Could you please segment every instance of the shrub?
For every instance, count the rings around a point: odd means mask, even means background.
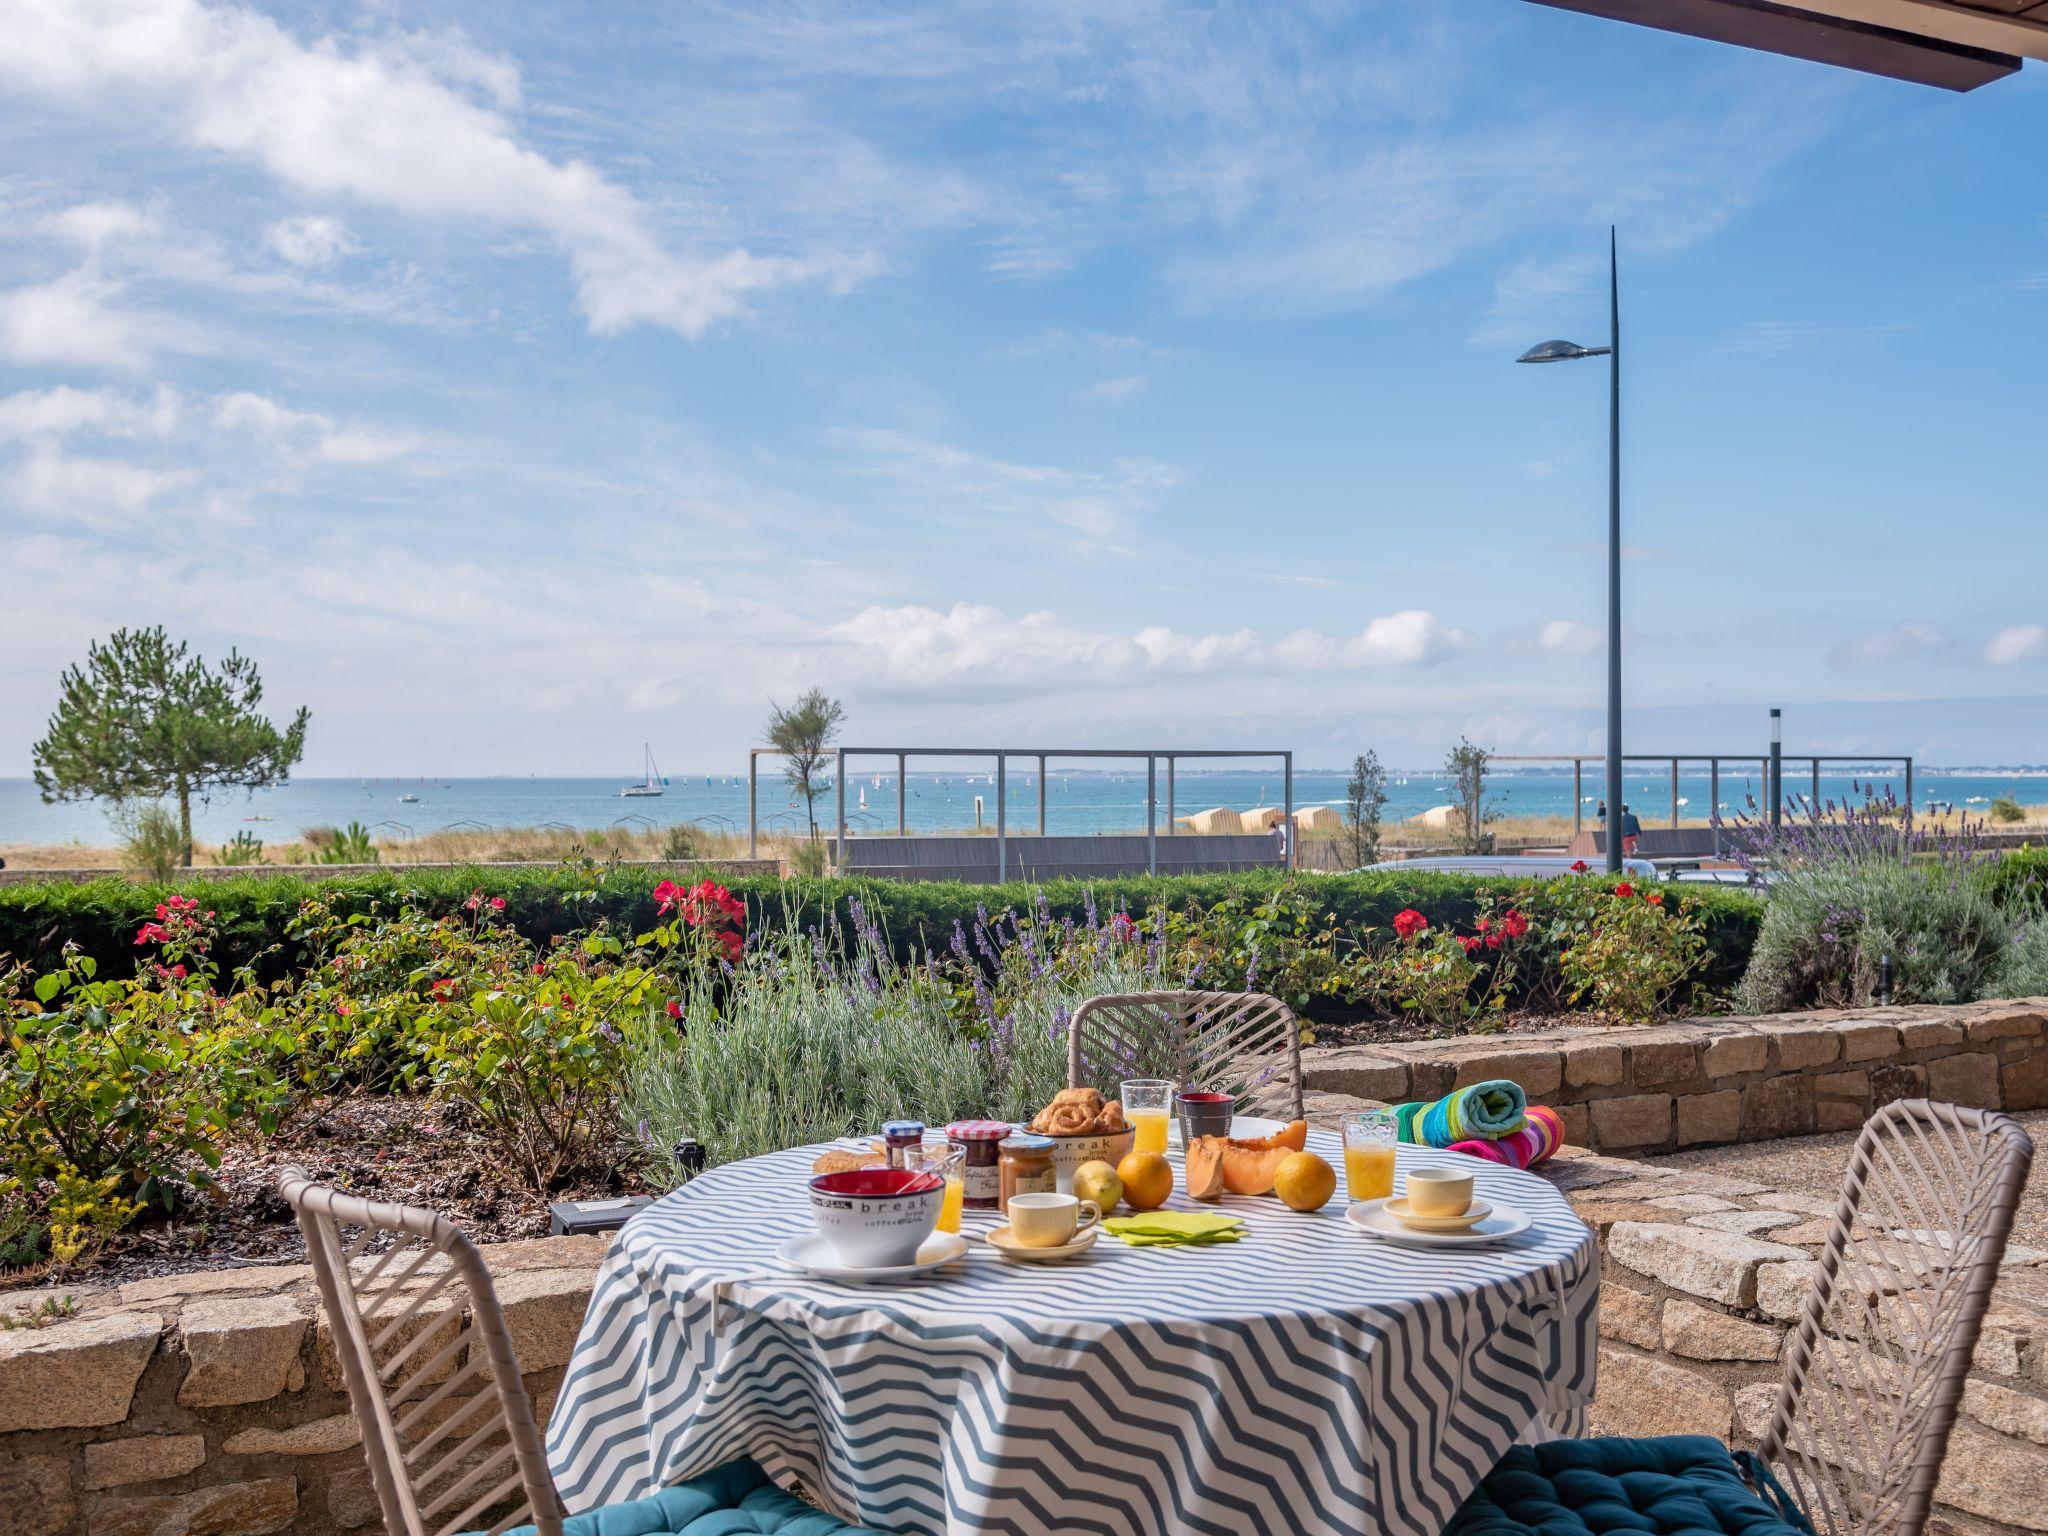
[[[1993,799],[1988,809],[1989,820],[1994,823],[2009,824],[2023,822],[2026,818],[2026,812],[2013,793],[2009,791]]]
[[[1570,882],[1584,899],[1562,952],[1561,968],[1573,1002],[1590,1002],[1597,1011],[1619,1024],[1649,1024],[1667,1015],[1686,995],[1705,955],[1705,944],[1693,904],[1652,889],[1638,890],[1627,882],[1587,890],[1587,882]]]
[[[216,854],[216,862],[223,866],[252,866],[263,862],[263,841],[243,829],[230,841],[220,845]]]
[[[1957,1003],[1981,998],[1997,983],[2017,922],[1994,898],[1980,864],[1974,829],[1908,828],[1882,813],[1886,802],[1868,794],[1864,805],[1809,807],[1774,837],[1767,827],[1738,826],[1735,840],[1742,859],[1770,873],[1770,900],[1739,995],[1743,1006],[1757,1012],[1865,1004],[1875,996],[1883,956],[1894,961],[1894,1000],[1903,1003]]]
[[[1977,882],[1994,903],[2010,911],[2025,913],[2048,904],[2048,848],[2028,846],[1995,854],[1977,866]]]
[[[176,814],[156,801],[117,812],[116,823],[122,835],[122,865],[128,872],[161,882],[170,879],[185,862],[186,846]]]

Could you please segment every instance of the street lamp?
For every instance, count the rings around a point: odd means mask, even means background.
[[[1516,360],[1522,363],[1545,363],[1601,356],[1610,357],[1610,470],[1608,583],[1608,713],[1606,781],[1608,814],[1604,840],[1608,873],[1619,873],[1622,868],[1622,779],[1619,442],[1620,362],[1618,267],[1614,226],[1610,225],[1610,345],[1603,347],[1588,347],[1564,340],[1551,340],[1532,347]]]

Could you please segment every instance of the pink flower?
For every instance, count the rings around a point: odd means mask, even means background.
[[[481,905],[481,893],[474,893],[464,903],[465,910],[475,912]]]
[[[1413,908],[1407,908],[1398,913],[1392,921],[1392,927],[1402,942],[1409,942],[1429,927],[1429,922],[1425,916]]]
[[[492,897],[489,904],[492,910],[501,912],[505,910],[507,905],[506,899],[502,897]]]
[[[137,946],[152,943],[167,942],[171,936],[169,932],[162,924],[155,922],[147,922],[137,930],[134,942]]]
[[[666,913],[682,894],[682,889],[671,880],[664,879],[653,889],[652,896],[656,902],[658,911]]]

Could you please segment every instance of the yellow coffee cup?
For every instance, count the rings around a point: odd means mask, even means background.
[[[1472,1203],[1473,1179],[1470,1173],[1442,1167],[1425,1167],[1412,1170],[1406,1175],[1405,1190],[1408,1210],[1414,1215],[1427,1219],[1454,1217],[1464,1214]]]
[[[1021,1246],[1033,1248],[1059,1247],[1070,1242],[1101,1219],[1101,1208],[1093,1201],[1079,1199],[1073,1195],[1047,1192],[1014,1195],[1008,1203],[1007,1210],[1012,1236]]]

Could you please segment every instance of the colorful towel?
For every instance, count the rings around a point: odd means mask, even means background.
[[[1505,1137],[1494,1139],[1468,1139],[1453,1143],[1448,1149],[1521,1169],[1531,1168],[1545,1161],[1557,1151],[1564,1139],[1562,1123],[1555,1111],[1545,1106],[1536,1105],[1526,1108],[1526,1123],[1522,1129]]]
[[[1443,1148],[1467,1139],[1496,1139],[1514,1134],[1523,1128],[1526,1099],[1523,1089],[1511,1080],[1491,1080],[1459,1089],[1437,1101],[1410,1102],[1393,1106],[1400,1142]]]

